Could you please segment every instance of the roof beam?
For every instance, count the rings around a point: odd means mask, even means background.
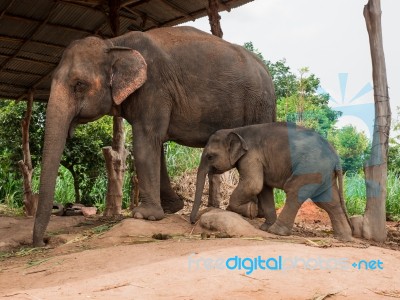
[[[16,57],[5,55],[0,54],[0,57],[6,58],[6,60],[8,60],[12,58],[16,60],[21,61],[26,63],[30,63],[31,62],[47,66],[56,66],[56,64],[48,62],[37,60],[36,60],[29,58],[30,59],[20,57]],[[0,71],[3,72],[3,70]]]
[[[34,40],[32,39],[30,42],[38,44],[45,46],[56,48],[60,50],[65,48],[65,46],[56,44],[50,43]],[[0,42],[2,41],[9,42],[15,42],[20,43],[25,41],[24,39],[12,37],[4,36],[0,35]]]
[[[50,18],[52,13],[57,5],[57,4],[54,3],[51,7],[46,17],[42,22],[37,25],[33,32],[28,39],[26,39],[18,49],[19,50],[15,51],[13,55],[0,64],[0,73],[8,63],[9,61],[18,56],[18,55],[22,49],[32,38],[36,33],[44,27]]]
[[[121,6],[122,7],[126,7],[128,6],[135,7],[149,2],[151,0],[124,0],[126,1],[122,1]]]
[[[160,0],[168,6],[170,7],[179,13],[182,14],[193,21],[196,19],[184,9],[181,7],[168,1],[169,0]]]
[[[0,19],[4,16],[6,12],[12,5],[15,1],[16,0],[11,0],[8,5],[0,14]]]

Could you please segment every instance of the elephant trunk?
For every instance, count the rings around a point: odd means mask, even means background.
[[[73,106],[68,106],[68,103],[56,100],[54,96],[50,96],[49,102],[46,113],[45,139],[42,154],[42,161],[39,192],[39,199],[35,219],[33,233],[33,244],[35,247],[44,246],[44,234],[50,219],[53,204],[55,187],[58,170],[61,158],[65,145],[71,123],[75,113]]]
[[[205,157],[203,156],[197,173],[196,188],[195,197],[190,218],[191,224],[195,223],[197,215],[201,202],[201,200],[205,183],[206,177],[209,170]]]

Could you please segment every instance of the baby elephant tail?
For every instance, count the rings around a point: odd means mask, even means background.
[[[335,174],[337,178],[338,182],[339,192],[340,201],[343,211],[345,212],[346,218],[349,224],[352,231],[353,233],[354,229],[353,226],[350,220],[348,215],[347,210],[345,203],[344,197],[343,180],[343,174],[342,169],[340,164],[337,164],[335,170]]]

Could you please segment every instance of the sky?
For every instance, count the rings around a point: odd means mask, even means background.
[[[299,68],[306,67],[321,80],[321,90],[328,92],[331,96],[330,105],[344,112],[338,123],[338,127],[350,124],[354,125],[369,136],[372,127],[374,114],[373,110],[372,69],[369,41],[363,10],[366,0],[255,0],[243,6],[221,14],[221,26],[224,33],[223,39],[241,45],[249,41],[263,54],[264,58],[273,62],[284,58],[293,72],[298,74]],[[400,59],[399,24],[400,0],[381,0],[382,16],[383,38],[389,89],[389,93],[393,119],[398,118],[396,106],[400,106]],[[202,18],[193,22],[189,22],[185,24],[210,32],[208,18]]]

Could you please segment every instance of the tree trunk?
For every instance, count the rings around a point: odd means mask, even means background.
[[[125,137],[123,127],[123,118],[115,116],[113,119],[113,143],[112,147],[104,147],[103,152],[106,162],[106,167],[108,178],[108,184],[106,200],[106,207],[104,212],[104,216],[113,216],[120,215],[121,211],[123,191],[123,181],[126,168],[126,159],[128,152],[124,147],[125,141]]]
[[[363,234],[364,238],[379,241],[384,241],[387,235],[386,228],[386,198],[387,192],[386,188],[387,178],[387,159],[391,117],[386,71],[384,52],[383,47],[381,21],[381,9],[380,0],[369,0],[363,11],[366,22],[369,38],[373,72],[375,111],[375,120],[373,136],[371,156],[365,167],[365,171],[367,195],[367,200],[365,213],[363,221]]]
[[[210,26],[211,26],[211,32],[212,34],[221,38],[223,37],[223,32],[221,27],[220,22],[221,17],[218,12],[219,10],[219,0],[208,0],[207,14],[208,14]]]
[[[22,131],[22,141],[23,159],[18,162],[23,177],[23,181],[24,199],[23,198],[24,206],[24,211],[26,216],[34,216],[36,212],[37,204],[37,197],[33,197],[32,190],[32,176],[33,170],[29,142],[29,130],[32,113],[33,101],[33,92],[30,92],[29,97],[27,103],[27,109],[24,118],[21,123]]]

